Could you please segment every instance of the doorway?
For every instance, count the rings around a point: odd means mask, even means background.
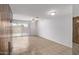
[[[74,17],[73,20],[73,42],[74,42],[78,44],[79,44],[79,15],[78,17]]]
[[[28,48],[29,44],[28,40],[29,36],[28,38],[29,34],[29,23],[24,21],[16,20],[15,19],[12,23],[12,53],[10,54],[20,54],[28,51]]]

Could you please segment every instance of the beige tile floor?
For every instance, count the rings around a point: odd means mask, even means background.
[[[73,54],[75,55],[79,55],[79,44],[73,43],[73,47],[72,51],[73,49]]]
[[[12,42],[12,54],[20,54],[28,51],[29,42],[28,37],[13,37]]]
[[[28,53],[27,51],[25,52],[19,54],[21,55],[71,55],[72,53],[72,49],[63,45],[59,44],[54,42],[40,37],[35,36],[31,36],[27,39],[29,39],[28,43],[29,41]],[[17,50],[20,51],[22,50]],[[17,39],[19,39],[18,37]],[[22,40],[22,39],[21,38],[21,40]],[[15,42],[16,42],[16,41],[15,40]],[[19,41],[18,40],[18,42],[19,42]],[[20,40],[20,42],[21,42],[21,41]],[[26,45],[27,45],[27,44],[26,43]],[[25,49],[24,48],[24,50],[25,50]],[[27,49],[26,48],[26,50],[27,50]]]

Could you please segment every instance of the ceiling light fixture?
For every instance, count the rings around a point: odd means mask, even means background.
[[[39,19],[39,17],[36,17],[31,20],[33,21],[38,21]]]
[[[48,15],[54,16],[56,13],[56,11],[54,10],[50,10],[52,11],[48,11]]]
[[[40,17],[35,17],[35,20],[40,20],[38,18]]]

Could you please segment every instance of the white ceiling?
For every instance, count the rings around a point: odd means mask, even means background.
[[[76,17],[74,16],[79,16],[79,4],[75,4],[74,6],[73,4],[73,16]]]
[[[65,15],[73,13],[72,12],[72,5],[67,5],[69,4],[65,5],[67,4],[12,4],[10,5],[14,16],[14,19],[20,20],[24,19],[22,20],[29,20],[33,18],[34,17],[38,17],[46,19],[51,19],[59,17]],[[47,14],[48,10],[53,10],[51,9],[56,10],[56,15],[52,16],[50,16]]]

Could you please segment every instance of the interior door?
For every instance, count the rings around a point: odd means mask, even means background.
[[[79,44],[79,17],[74,17],[73,20],[73,41],[78,44]]]
[[[0,54],[10,54],[10,47],[11,33],[11,23],[10,23],[12,19],[12,13],[9,5],[7,4],[0,4]]]

